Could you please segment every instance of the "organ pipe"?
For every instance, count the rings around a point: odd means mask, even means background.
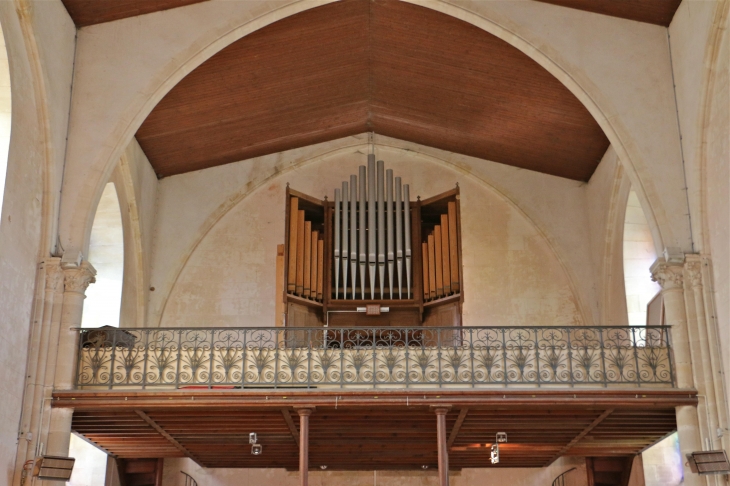
[[[384,284],[385,262],[385,198],[384,194],[385,190],[384,181],[384,161],[380,160],[377,163],[377,245],[378,267],[378,277],[380,293],[380,298],[384,299]]]
[[[390,299],[393,299],[394,261],[394,216],[393,193],[393,171],[389,168],[386,172],[386,184],[387,188],[386,193],[386,202],[387,228],[386,232],[387,246],[387,255],[389,294]]]
[[[395,220],[396,226],[395,232],[396,240],[396,268],[398,280],[398,287],[399,299],[402,299],[402,289],[403,245],[403,233],[402,188],[400,176],[395,178],[396,216]]]
[[[335,190],[334,213],[334,259],[335,263],[334,267],[335,279],[335,299],[338,299],[339,287],[340,266],[341,242],[341,232],[340,228],[341,224],[340,216],[341,210],[340,206],[341,204],[341,194],[340,189],[336,188]]]
[[[351,289],[352,299],[356,299],[356,282],[357,260],[357,211],[356,207],[357,193],[357,176],[353,175],[350,178],[350,193],[351,197],[350,202],[350,251],[351,281]]]
[[[367,250],[371,300],[375,298],[375,285],[377,261],[376,252],[376,217],[377,213],[376,208],[376,163],[374,153],[368,156],[368,165],[367,169],[368,181],[367,216],[368,252]],[[364,288],[363,290],[363,298],[365,298]]]
[[[347,299],[347,290],[349,259],[348,240],[349,236],[348,227],[348,216],[349,212],[347,209],[349,197],[348,184],[346,181],[342,183],[342,217],[341,234],[336,235],[334,239],[341,238],[342,242],[342,259],[343,263],[342,267],[343,277],[343,299]]]
[[[409,185],[405,184],[403,188],[404,204],[404,225],[405,235],[404,239],[405,245],[406,279],[407,299],[411,298],[411,236],[410,211],[410,206]]]
[[[359,225],[358,229],[359,235],[359,244],[358,251],[359,259],[358,261],[360,273],[360,295],[362,299],[365,299],[367,257],[366,236],[366,201],[367,193],[366,166],[360,166],[359,171],[359,205],[358,209],[359,213]]]

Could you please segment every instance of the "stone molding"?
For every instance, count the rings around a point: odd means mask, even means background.
[[[663,291],[675,290],[683,288],[683,265],[679,264],[671,264],[658,260],[651,267],[652,280],[658,283],[661,287]]]
[[[45,281],[45,286],[46,290],[55,292],[64,290],[64,271],[61,267],[59,258],[54,258],[44,261]]]
[[[90,263],[83,261],[79,267],[75,268],[68,268],[63,270],[65,275],[64,284],[64,288],[65,292],[76,293],[83,295],[90,284],[95,282],[96,271]]]

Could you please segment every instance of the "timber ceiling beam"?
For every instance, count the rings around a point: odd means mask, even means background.
[[[135,410],[135,413],[167,440],[176,448],[182,452],[188,457],[197,463],[199,466],[204,467],[200,460],[179,442],[161,427],[150,417],[146,413],[141,410]]]
[[[565,454],[576,444],[593,430],[600,424],[610,415],[614,412],[614,409],[608,409],[600,415],[567,444],[554,456],[544,466],[547,467],[560,457]]]
[[[290,431],[292,436],[296,443],[299,448],[300,446],[300,441],[299,432],[294,422],[288,409],[282,409],[282,414],[287,425]]]
[[[448,438],[447,444],[448,448],[452,447],[465,420],[467,416],[469,409],[464,407],[460,412]]]

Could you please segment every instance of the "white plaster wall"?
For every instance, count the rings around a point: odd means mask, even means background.
[[[623,265],[623,247],[622,243],[626,205],[630,184],[614,149],[610,146],[585,189],[586,207],[591,247],[591,251],[594,279],[590,282],[595,288],[595,293],[598,304],[599,316],[598,322],[603,325],[626,325],[628,321]]]
[[[103,451],[73,433],[72,432],[70,441],[69,456],[76,459],[71,478],[66,484],[68,486],[104,486],[106,477],[107,461],[107,454]]]
[[[462,242],[465,300],[463,314],[465,325],[577,325],[584,323],[565,271],[543,235],[509,202],[476,179],[419,154],[378,145],[376,155],[411,187],[413,200],[418,194],[425,198],[452,189],[458,181],[461,189]],[[334,190],[366,161],[365,152],[355,147],[347,151],[328,155],[269,180],[236,205],[214,225],[189,258],[170,295],[161,320],[162,327],[223,326],[274,326],[276,245],[284,242],[285,189],[287,181],[296,190],[322,198],[327,195],[332,199]],[[231,170],[219,168],[169,178],[169,185],[186,186],[185,182],[211,176],[211,170],[223,178]],[[187,217],[187,211],[174,204],[176,214],[164,214],[176,222]],[[196,192],[185,191],[191,205],[195,205]],[[163,182],[163,199],[169,186]],[[170,251],[166,244],[159,251]],[[250,161],[233,165],[248,165]]]
[[[200,486],[294,486],[299,484],[298,472],[289,472],[283,469],[203,469],[189,459],[183,458],[165,459],[163,479],[163,486],[184,486],[184,477],[179,471],[184,471],[192,476]],[[502,468],[466,469],[450,472],[450,485],[455,486],[477,486],[490,485],[535,486],[550,485],[556,476],[574,467],[578,469],[571,477],[570,486],[587,486],[584,458],[562,457],[546,468]],[[438,486],[437,470],[426,471],[309,471],[309,483],[313,486]]]
[[[422,4],[472,22],[517,46],[552,72],[582,100],[604,128],[621,159],[646,211],[658,245],[690,248],[686,199],[682,197],[683,175],[674,112],[674,97],[665,28],[535,2],[450,0],[418,0]],[[249,32],[297,11],[321,4],[327,0],[306,2],[270,1],[231,2],[215,1],[80,29],[75,88],[77,92],[72,110],[68,173],[61,222],[61,239],[68,249],[85,247],[93,208],[101,193],[101,186],[133,134],[157,101],[184,75],[221,48]]]
[[[188,174],[166,178],[160,181],[159,199],[150,286],[156,290],[149,293],[148,325],[158,325],[169,295],[189,257],[211,228],[239,201],[280,174],[292,171],[297,175],[299,166],[313,160],[366,150],[367,136],[363,134],[347,138]],[[597,300],[593,285],[584,284],[596,280],[591,264],[591,254],[584,184],[439,150],[376,135],[377,148],[397,151],[399,160],[426,160],[449,167],[461,174],[491,186],[528,218],[552,249],[568,277],[570,288],[577,301],[582,322],[588,325],[601,322],[597,317]]]
[[[63,162],[75,39],[75,29],[60,0],[51,0],[30,5],[26,2],[0,1],[0,19],[7,48],[12,88],[12,134],[8,155],[8,165],[0,227],[0,333],[0,367],[3,371],[0,381],[0,484],[10,484],[14,473],[19,421],[24,390],[29,330],[33,324],[32,311],[37,266],[39,258],[49,254],[53,237],[54,208],[58,204],[57,191]]]

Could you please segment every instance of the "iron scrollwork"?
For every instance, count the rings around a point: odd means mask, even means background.
[[[668,327],[632,327],[471,327],[449,328],[424,327],[346,328],[223,328],[81,329],[76,387],[139,388],[278,388],[282,387],[317,388],[354,386],[449,387],[565,386],[569,387],[648,386],[675,386]]]

